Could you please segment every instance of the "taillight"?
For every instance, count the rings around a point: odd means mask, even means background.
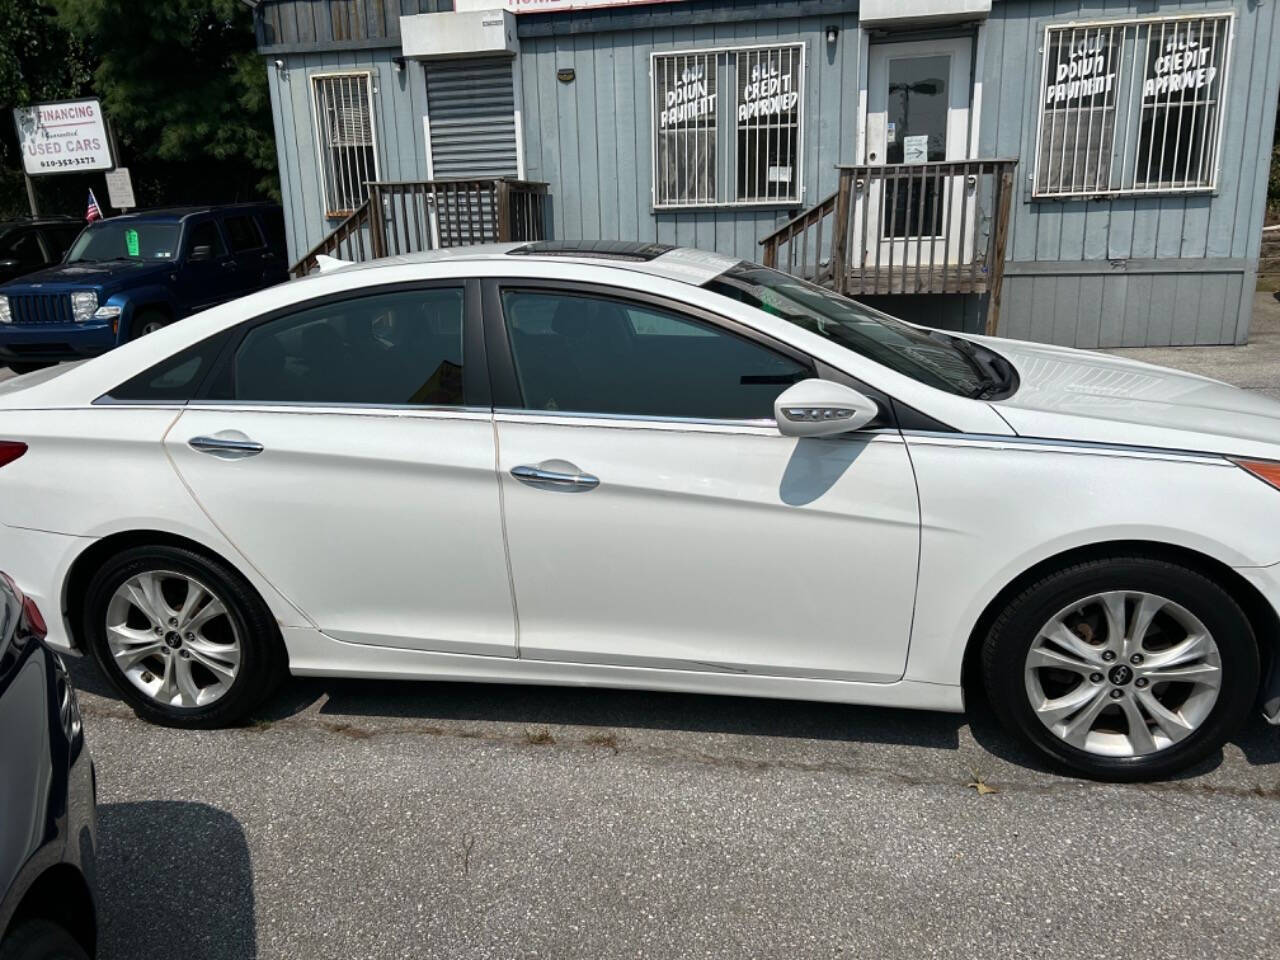
[[[41,641],[47,637],[47,625],[41,613],[33,600],[29,597],[24,597],[23,608],[25,621],[31,634]]]
[[[27,452],[28,448],[27,444],[21,442],[0,440],[0,468],[20,458]]]
[[[1233,459],[1234,463],[1257,478],[1274,487],[1280,488],[1280,462]]]
[[[25,594],[7,574],[0,572],[0,580],[3,580],[22,607],[23,615],[23,621],[29,633],[41,640],[45,639],[47,635],[47,625],[41,613],[33,600]]]

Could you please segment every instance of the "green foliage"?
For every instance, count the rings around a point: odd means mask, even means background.
[[[244,199],[263,194],[278,195],[275,174],[276,159],[264,65],[255,52],[250,9],[238,0],[52,0],[62,24],[79,37],[91,37],[99,60],[93,85],[116,129],[123,160],[138,173],[152,168],[154,182],[141,184],[149,202],[202,201]]]
[[[279,196],[271,112],[265,67],[255,49],[251,10],[239,0],[0,0],[0,215],[25,211],[27,205],[10,112],[13,106],[90,95],[99,97],[116,136],[120,163],[130,168],[140,205],[219,202]],[[107,202],[101,175],[67,174],[38,180],[42,208],[47,212],[81,213],[89,185]]]
[[[21,169],[21,159],[11,117],[12,108],[33,103],[71,98],[84,93],[90,84],[93,65],[82,44],[55,20],[53,10],[45,4],[28,0],[0,0],[0,215],[25,212],[28,206]],[[80,176],[61,177],[50,195],[68,201],[74,190],[84,197],[84,184]]]

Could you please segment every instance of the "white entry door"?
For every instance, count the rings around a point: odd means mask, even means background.
[[[866,204],[859,204],[855,235],[864,266],[966,263],[972,252],[974,195],[964,176],[929,168],[928,164],[967,158],[971,96],[971,39],[951,39],[879,44],[869,47],[865,163],[890,167],[883,177],[871,177],[866,186]]]

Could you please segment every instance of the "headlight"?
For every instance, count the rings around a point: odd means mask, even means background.
[[[92,318],[98,307],[98,298],[95,291],[77,291],[70,294],[74,320],[79,323],[87,321]]]
[[[119,318],[122,312],[122,307],[117,305],[103,305],[97,309],[93,316],[94,319],[101,320],[114,320]]]
[[[7,296],[0,295],[0,323],[11,323],[12,319],[9,302]]]

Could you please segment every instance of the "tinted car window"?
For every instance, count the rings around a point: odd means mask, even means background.
[[[260,223],[264,230],[269,246],[278,251],[283,252],[286,246],[285,224],[282,211],[276,207],[263,213],[260,218]]]
[[[41,249],[37,235],[34,230],[21,230],[0,238],[0,258],[16,260],[21,266],[37,266],[44,263],[44,255]]]
[[[248,216],[241,215],[227,218],[224,223],[229,239],[232,251],[236,252],[257,249],[263,246],[263,241],[252,218]]]
[[[60,260],[65,256],[67,251],[73,244],[82,229],[79,225],[48,227],[44,232],[47,246],[55,259]]]
[[[193,399],[205,377],[210,371],[228,337],[228,333],[222,333],[192,346],[164,360],[112,390],[109,395],[113,400],[150,403],[161,402],[185,402]]]
[[[787,386],[813,375],[805,365],[758,344],[708,324],[655,307],[595,296],[531,290],[508,290],[503,293],[504,313],[519,386],[527,409],[697,419],[773,419],[773,401]]]
[[[271,320],[250,330],[236,351],[230,366],[229,399],[251,402],[298,402],[324,404],[371,404],[459,406],[463,404],[463,289],[453,287],[379,294],[317,306]]]
[[[198,246],[209,246],[213,257],[225,256],[227,250],[215,223],[207,220],[193,225],[189,229],[186,250],[189,258]]]

